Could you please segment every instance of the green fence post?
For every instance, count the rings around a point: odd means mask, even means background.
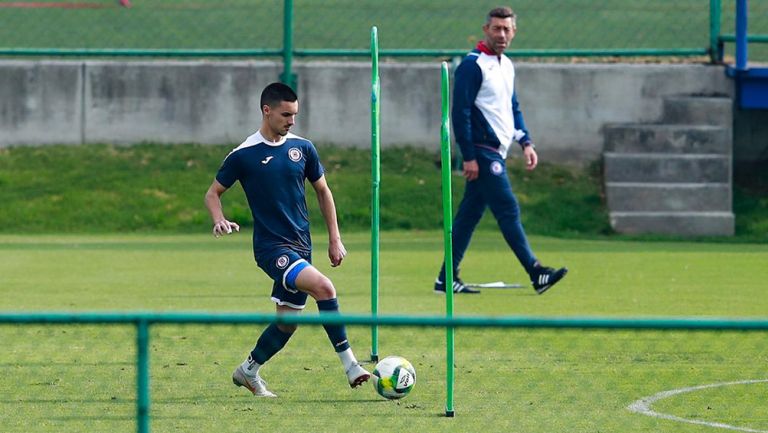
[[[748,0],[736,0],[736,20],[735,24],[736,40],[735,65],[737,71],[746,71],[748,64]]]
[[[710,0],[710,18],[709,41],[709,53],[711,62],[716,63],[722,61],[722,52],[720,48],[720,41],[719,41],[721,29],[720,27],[721,23],[721,0]]]
[[[137,328],[137,426],[138,433],[150,433],[150,417],[149,413],[150,409],[149,374],[149,355],[148,351],[149,339],[149,322],[145,319],[141,319],[136,322]]]
[[[281,82],[290,86],[292,89],[297,90],[297,76],[292,71],[292,63],[294,51],[293,42],[293,15],[294,9],[293,4],[293,0],[284,0],[284,12],[283,35],[283,57],[284,69],[280,77]]]
[[[380,105],[380,88],[378,60],[378,42],[377,27],[373,26],[371,30],[371,52],[372,66],[371,89],[371,158],[372,162],[371,227],[371,310],[374,317],[378,315],[379,297],[379,259],[380,241],[379,237],[380,227],[380,119],[379,111]],[[372,325],[371,361],[378,362],[378,329],[377,325]]]
[[[448,66],[446,62],[442,62],[441,67],[442,120],[441,127],[441,157],[444,233],[445,277],[444,281],[446,289],[446,318],[453,318],[453,283],[454,279],[452,263],[452,198],[451,175],[452,171],[451,159],[449,113],[449,83]],[[453,399],[454,377],[454,327],[448,326],[446,330],[447,345],[446,350],[447,354],[446,371],[446,408],[445,413],[447,417],[454,417]]]

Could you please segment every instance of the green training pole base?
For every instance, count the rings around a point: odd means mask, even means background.
[[[455,411],[451,410],[446,410],[445,415],[446,417],[450,418],[454,418],[455,416]]]
[[[379,360],[379,356],[376,354],[371,354],[370,361],[373,362],[378,362]]]

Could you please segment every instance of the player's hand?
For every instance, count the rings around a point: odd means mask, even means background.
[[[329,246],[328,253],[332,268],[340,265],[345,257],[347,252],[343,244],[340,239],[335,241],[330,241]]]
[[[217,238],[225,234],[230,234],[234,231],[238,233],[240,229],[239,225],[234,222],[229,221],[225,219],[223,219],[214,223],[213,228],[213,235]]]
[[[537,165],[538,161],[538,157],[533,146],[526,146],[523,150],[524,157],[526,162],[526,169],[530,171],[535,169]]]
[[[469,161],[463,161],[463,175],[468,181],[472,181],[478,178],[479,170],[478,164],[476,160]]]

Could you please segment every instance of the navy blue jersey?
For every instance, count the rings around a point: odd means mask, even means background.
[[[249,137],[226,157],[216,176],[216,180],[225,187],[230,188],[237,180],[241,183],[251,210],[254,222],[253,243],[254,254],[257,259],[278,247],[287,247],[303,253],[309,253],[311,249],[311,240],[305,194],[305,179],[314,182],[321,178],[324,172],[315,147],[310,141],[290,133],[277,143],[267,140],[258,132]]]

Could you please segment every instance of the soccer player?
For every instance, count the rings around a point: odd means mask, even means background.
[[[505,161],[509,147],[516,140],[520,145],[529,171],[535,169],[538,158],[518,104],[515,89],[515,73],[512,61],[503,53],[516,34],[516,16],[510,7],[499,7],[490,11],[483,26],[484,38],[463,60],[456,70],[451,114],[454,134],[463,156],[463,173],[466,180],[466,189],[453,223],[453,269],[455,278],[450,288],[456,293],[476,294],[480,291],[467,287],[458,277],[459,265],[469,244],[474,230],[486,208],[490,207],[506,241],[528,274],[536,293],[542,294],[566,275],[567,268],[556,269],[541,266],[531,250],[521,223],[518,202],[513,192],[507,175]],[[434,286],[435,293],[446,293],[444,262]]]
[[[260,102],[263,117],[260,129],[227,155],[205,196],[205,202],[213,221],[213,234],[217,237],[239,231],[239,225],[224,218],[220,196],[238,180],[244,191],[254,219],[253,244],[254,257],[259,267],[274,280],[271,295],[277,314],[296,314],[304,309],[308,295],[314,298],[321,313],[338,313],[339,307],[335,288],[332,281],[311,265],[311,242],[305,195],[305,178],[309,181],[315,191],[329,235],[328,255],[332,266],[340,265],[346,254],[339,231],[333,197],[324,177],[324,170],[315,147],[310,141],[289,132],[294,123],[299,108],[297,95],[288,85],[273,82],[263,90]],[[262,333],[246,360],[235,369],[232,378],[235,385],[246,387],[257,397],[276,397],[267,388],[259,373],[261,367],[285,345],[296,330],[297,325],[271,324]],[[370,373],[360,366],[353,353],[343,325],[324,325],[325,331],[341,361],[350,386],[356,387],[370,379]]]

